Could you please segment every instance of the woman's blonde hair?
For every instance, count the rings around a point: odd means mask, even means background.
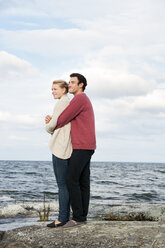
[[[66,91],[64,92],[68,93],[68,83],[66,81],[62,80],[57,80],[53,81],[53,84],[58,84],[60,88],[65,88]]]

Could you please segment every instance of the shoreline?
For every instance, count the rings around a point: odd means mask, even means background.
[[[54,248],[58,247],[71,248],[84,248],[88,247],[93,248],[99,247],[97,248],[165,248],[165,222],[135,221],[111,221],[91,220],[85,225],[75,228],[68,229],[60,228],[47,228],[45,225],[25,227],[5,232],[0,232],[0,247],[3,248]]]
[[[21,204],[9,205],[0,209],[0,221],[4,216],[4,219],[13,218],[16,220],[20,219],[24,222],[31,218],[36,221],[27,226],[23,225],[23,226],[4,231],[0,229],[0,248],[52,248],[57,247],[74,248],[72,247],[84,248],[88,247],[109,248],[165,248],[165,208],[164,204],[155,204],[113,205],[107,206],[90,204],[89,219],[86,225],[80,227],[68,229],[66,230],[62,228],[47,228],[46,224],[52,220],[45,222],[40,222],[36,211],[43,206],[43,203],[30,203],[28,204]],[[50,217],[52,218],[58,215],[58,204],[52,202],[50,210]],[[4,225],[1,223],[0,227]]]
[[[89,207],[89,211],[88,218],[90,220],[96,220],[119,221],[165,221],[165,204],[145,204],[147,203],[139,204],[129,204],[100,205],[91,203]],[[27,226],[31,224],[38,224],[40,221],[39,215],[39,211],[43,212],[43,202],[33,203],[22,203],[9,205],[0,208],[0,231],[5,231],[10,230],[21,227]],[[49,203],[45,203],[46,209],[49,205],[50,209],[49,218],[50,222],[52,219],[57,217],[58,213],[58,202],[53,203]]]
[[[153,218],[153,220],[157,220],[162,217],[165,217],[165,204],[163,203],[157,204],[159,203],[135,203],[127,204],[123,203],[119,204],[110,204],[106,205],[102,204],[90,203],[88,216],[93,218],[106,216],[106,215],[111,214],[121,216],[123,215],[133,213],[131,212],[138,213],[143,212],[146,216],[150,217],[149,216]],[[43,202],[28,202],[30,203],[25,203],[7,204],[6,206],[0,207],[0,219],[3,218],[13,218],[19,216],[19,215],[25,218],[31,217],[29,218],[31,218],[39,216],[38,212],[43,210],[44,206]],[[49,207],[50,209],[50,215],[57,215],[58,213],[58,203],[57,201],[53,202],[55,203],[45,202],[45,208]]]

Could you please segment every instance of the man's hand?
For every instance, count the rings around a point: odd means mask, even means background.
[[[45,118],[45,123],[48,124],[52,118],[50,115],[47,115]]]

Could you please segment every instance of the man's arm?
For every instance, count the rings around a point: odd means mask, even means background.
[[[51,133],[51,135],[54,131],[57,124],[57,122],[58,118],[63,111],[68,105],[68,102],[64,101],[59,101],[55,106],[52,118],[50,120],[46,125],[46,128],[47,132]]]
[[[74,97],[71,101],[67,108],[62,112],[58,119],[56,128],[54,129],[57,129],[64,126],[65,125],[71,121],[82,111],[83,107],[83,97],[80,95],[78,95]]]

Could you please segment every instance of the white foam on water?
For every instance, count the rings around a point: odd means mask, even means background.
[[[18,214],[26,214],[27,210],[20,205],[18,204],[14,205],[14,204],[12,205],[8,205],[2,208],[0,208],[0,216],[10,217],[14,216]]]
[[[9,196],[2,195],[4,196],[0,196],[0,202],[5,202],[14,201],[12,200],[14,199]]]
[[[42,211],[43,209],[43,202],[37,202],[39,203],[35,203],[17,204],[13,204],[5,206],[0,208],[0,217],[6,217],[4,218],[14,217],[18,215],[24,215],[29,214],[29,211]],[[56,203],[45,203],[45,206],[47,209],[49,205],[51,211],[55,212],[58,211],[58,202],[54,202]]]

